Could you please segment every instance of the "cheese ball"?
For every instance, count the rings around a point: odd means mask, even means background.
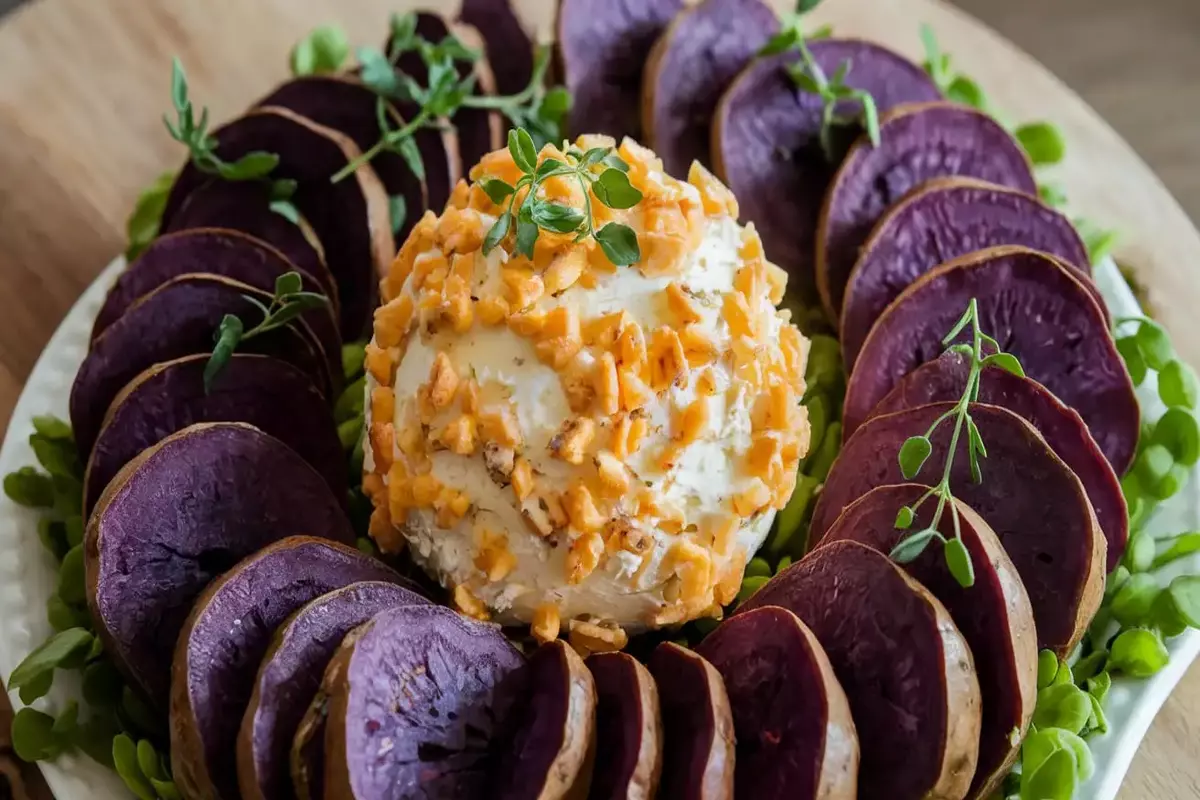
[[[589,650],[620,648],[627,633],[720,614],[740,588],[746,562],[764,541],[776,511],[786,504],[810,441],[806,409],[800,405],[808,343],[779,305],[787,275],[767,260],[754,226],[739,226],[736,200],[721,182],[696,163],[685,182],[666,175],[657,156],[633,141],[589,136],[561,149],[547,145],[537,157],[572,164],[588,148],[611,147],[643,198],[629,209],[608,209],[590,189],[593,231],[615,221],[635,231],[641,258],[630,266],[614,266],[594,237],[540,230],[531,257],[520,254],[512,230],[485,256],[484,238],[502,212],[480,183],[495,178],[515,186],[522,174],[508,150],[491,153],[458,185],[441,217],[429,212],[416,225],[381,284],[381,300],[367,352],[367,427],[364,488],[374,503],[370,534],[385,553],[408,548],[416,562],[449,589],[460,612],[509,624],[529,624],[542,641],[564,633]],[[583,190],[575,175],[542,181],[535,196],[586,211]]]

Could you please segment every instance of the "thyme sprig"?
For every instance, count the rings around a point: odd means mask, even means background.
[[[878,146],[880,141],[879,113],[874,98],[868,91],[846,85],[846,79],[852,68],[852,61],[848,59],[840,63],[831,76],[817,62],[808,45],[809,41],[826,37],[832,32],[827,26],[805,36],[801,22],[802,16],[818,6],[822,0],[798,0],[796,11],[785,19],[779,32],[759,51],[759,55],[770,55],[796,48],[802,59],[786,67],[789,75],[799,88],[819,96],[823,103],[820,142],[824,154],[830,162],[838,160],[839,154],[834,141],[834,134],[837,128],[859,124],[866,130],[873,146]],[[839,111],[845,101],[857,101],[858,111],[852,115]]]
[[[357,49],[363,83],[378,96],[377,111],[381,136],[376,143],[334,175],[333,182],[341,181],[385,151],[400,154],[417,177],[424,177],[424,168],[414,136],[421,129],[438,128],[463,108],[494,110],[503,114],[513,126],[529,130],[539,144],[558,140],[561,135],[561,122],[570,105],[570,95],[563,87],[547,88],[544,82],[551,56],[549,47],[540,46],[536,54],[530,82],[520,93],[507,96],[482,96],[476,93],[476,74],[459,75],[459,63],[473,64],[481,56],[451,34],[438,43],[431,42],[416,34],[416,14],[393,15],[391,26],[392,35],[387,54],[372,46]],[[412,76],[396,70],[394,64],[402,54],[415,51],[420,55],[428,76],[424,86]],[[416,105],[418,112],[405,121],[394,112],[393,101]]]
[[[617,266],[628,266],[640,261],[641,255],[636,233],[627,225],[611,221],[596,231],[592,211],[592,196],[611,209],[629,209],[641,202],[643,194],[630,184],[627,174],[628,166],[610,147],[598,147],[583,151],[571,147],[565,154],[566,161],[548,157],[538,164],[538,151],[530,134],[522,127],[509,131],[508,150],[523,175],[514,186],[494,177],[481,180],[482,187],[492,201],[503,207],[500,215],[484,237],[483,252],[486,256],[516,227],[515,247],[518,253],[533,258],[535,244],[541,230],[562,234],[575,234],[576,243],[592,236],[611,263]],[[576,179],[585,199],[583,209],[539,197],[538,189],[546,180],[561,176]]]
[[[269,305],[250,295],[243,295],[244,299],[256,306],[263,313],[263,319],[247,331],[240,317],[233,314],[224,315],[214,336],[214,348],[202,374],[206,394],[210,391],[213,382],[227,364],[240,344],[261,335],[288,325],[306,311],[329,305],[329,299],[323,294],[303,291],[301,275],[296,272],[289,272],[277,277],[272,298]]]
[[[946,565],[961,586],[970,587],[974,582],[974,569],[970,555],[961,537],[961,525],[950,482],[959,441],[965,433],[967,440],[967,451],[972,478],[977,484],[983,480],[979,459],[988,455],[978,428],[971,415],[971,404],[978,399],[981,372],[987,366],[996,366],[1023,377],[1023,369],[1015,357],[1002,351],[997,341],[980,329],[978,302],[972,298],[965,312],[942,342],[950,351],[962,354],[970,359],[968,375],[962,396],[950,409],[937,418],[923,435],[909,437],[900,448],[898,459],[904,479],[911,480],[917,476],[932,453],[931,436],[944,423],[951,422],[953,426],[941,479],[911,506],[904,506],[898,512],[895,525],[899,529],[906,529],[912,526],[921,505],[931,498],[937,498],[936,509],[928,526],[905,537],[891,550],[891,557],[899,563],[907,563],[918,557],[933,540],[943,543]],[[953,521],[954,536],[948,540],[940,531],[940,523],[948,507]],[[951,344],[969,326],[971,343]]]

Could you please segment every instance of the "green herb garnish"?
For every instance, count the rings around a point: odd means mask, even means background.
[[[917,476],[932,452],[931,436],[945,422],[954,422],[941,479],[911,506],[902,507],[897,514],[896,527],[905,530],[912,525],[920,506],[930,498],[937,497],[937,505],[930,525],[905,537],[892,550],[891,557],[898,562],[907,563],[918,557],[933,540],[944,544],[944,558],[950,571],[962,586],[968,587],[974,584],[974,570],[969,553],[961,538],[960,521],[950,485],[953,463],[961,437],[966,434],[968,459],[973,480],[980,483],[982,476],[979,459],[987,455],[986,448],[970,411],[971,403],[977,401],[982,370],[987,366],[996,366],[1023,377],[1023,370],[1015,357],[1001,351],[998,342],[980,329],[977,300],[972,299],[966,311],[943,341],[949,351],[959,353],[970,359],[967,381],[961,398],[952,408],[937,418],[924,434],[910,437],[901,446],[898,458],[902,473],[907,481]],[[954,529],[954,538],[947,539],[938,529],[947,506],[950,510]],[[969,326],[971,344],[950,344]],[[992,352],[985,356],[985,344]]]
[[[226,365],[240,344],[255,337],[288,325],[306,311],[329,305],[329,299],[323,294],[303,291],[301,275],[294,271],[278,276],[270,304],[266,305],[253,296],[243,295],[245,299],[257,307],[263,313],[263,319],[247,331],[240,317],[227,313],[222,319],[215,334],[215,344],[211,355],[204,369],[203,380],[206,393],[211,390],[212,383]]]
[[[174,172],[166,172],[157,177],[153,183],[139,195],[134,210],[127,219],[126,225],[128,242],[125,255],[127,261],[131,261],[139,255],[160,232],[161,220],[175,176]]]
[[[592,213],[592,195],[604,206],[615,209],[629,209],[641,202],[643,194],[630,184],[627,174],[628,165],[608,147],[596,147],[585,152],[569,147],[564,162],[550,157],[538,164],[538,153],[531,135],[520,127],[509,132],[508,149],[523,176],[514,186],[493,177],[485,179],[480,184],[491,200],[503,209],[485,237],[482,250],[486,256],[515,229],[515,251],[529,258],[533,257],[535,243],[542,230],[563,234],[574,234],[577,242],[592,236],[611,263],[617,266],[630,266],[642,257],[634,229],[612,221],[596,231]],[[584,209],[541,198],[536,192],[545,180],[560,176],[576,179],[584,193]],[[518,206],[516,199],[523,187],[528,189]]]
[[[338,25],[325,25],[317,28],[293,47],[289,61],[293,76],[301,76],[334,73],[341,69],[350,52],[350,46],[345,30]]]

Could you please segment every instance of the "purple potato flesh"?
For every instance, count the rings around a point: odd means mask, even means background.
[[[277,631],[258,669],[250,699],[239,732],[237,762],[239,786],[242,800],[269,800],[288,797],[292,787],[289,771],[289,755],[293,741],[306,710],[317,694],[326,666],[347,634],[381,611],[397,606],[428,604],[428,600],[405,586],[389,582],[366,581],[349,584],[310,601],[294,613]]]
[[[495,77],[495,88],[498,95],[505,96],[518,94],[528,86],[533,76],[534,46],[530,34],[523,26],[509,0],[463,0],[458,19],[479,31],[484,40],[488,60]]]
[[[1080,479],[1107,542],[1107,572],[1114,570],[1124,554],[1129,534],[1128,508],[1117,475],[1089,432],[1082,418],[1037,382],[996,367],[986,367],[980,372],[978,402],[1005,407],[1028,421],[1043,437],[1051,448]],[[969,360],[962,354],[948,352],[910,372],[872,409],[872,415],[880,415],[935,402],[955,401],[962,397],[969,371]]]
[[[656,795],[661,772],[663,747],[661,714],[657,686],[649,671],[633,657],[624,652],[594,653],[585,661],[594,679],[597,696],[596,723],[596,762],[589,794],[590,800],[652,800]]]
[[[738,615],[763,606],[781,606],[799,617],[819,640],[849,701],[860,744],[859,797],[895,800],[964,797],[974,772],[979,739],[980,693],[969,648],[942,605],[880,552],[857,543],[842,541],[818,548],[768,582],[739,608]]]
[[[697,6],[681,12],[656,43],[646,67],[643,87],[642,108],[644,134],[648,144],[662,160],[667,173],[681,179],[686,178],[692,161],[699,161],[706,166],[710,163],[712,121],[720,98],[728,86],[779,28],[779,22],[773,10],[760,0],[705,0]]]
[[[816,95],[800,90],[787,70],[801,58],[793,51],[754,60],[724,93],[713,121],[713,162],[718,173],[739,199],[742,221],[754,223],[763,240],[767,257],[791,273],[790,287],[808,302],[817,301],[814,268],[816,231],[825,190],[838,164],[828,160],[819,142],[824,102]],[[846,62],[851,66],[845,77],[845,85],[870,92],[881,114],[900,104],[940,100],[940,91],[920,67],[888,49],[866,41],[851,39],[826,39],[809,43],[814,60],[829,75]],[[851,100],[837,108],[847,118],[859,111]],[[838,131],[837,142],[856,132],[856,127]]]
[[[842,306],[845,287],[861,249],[878,220],[909,191],[932,178],[956,176],[974,178],[1035,195],[1038,189],[1031,166],[1020,144],[999,123],[983,111],[948,103],[928,103],[898,107],[881,118],[878,147],[865,135],[858,140],[845,157],[826,194],[816,236],[816,273],[822,300],[830,319],[837,320]]]
[[[366,152],[375,146],[383,136],[377,113],[378,96],[353,75],[312,75],[295,78],[279,86],[255,105],[286,108],[318,124],[338,131],[349,137],[361,151]],[[409,212],[402,228],[393,231],[398,242],[404,238],[427,205],[425,182],[414,174],[402,156],[391,150],[384,149],[369,162],[389,196],[403,198]],[[395,109],[388,106],[392,128],[402,127],[404,123]]]
[[[1070,266],[1102,305],[1103,301],[1091,280],[1087,249],[1068,217],[1022,192],[969,179],[943,178],[924,183],[891,208],[876,226],[862,250],[848,279],[841,311],[841,340],[845,364],[852,365],[872,324],[904,289],[936,266],[980,249],[1003,245],[1021,245],[1054,255]]]
[[[674,800],[733,800],[735,765],[734,725],[728,697],[720,673],[698,653],[665,641],[654,650],[647,665],[657,684],[664,728],[663,737],[664,746],[660,796]]]
[[[683,0],[559,0],[556,21],[558,54],[563,83],[574,97],[566,125],[568,135],[572,137],[582,134],[605,134],[620,140],[626,136],[641,139],[640,100],[646,59],[656,41],[684,5]]]
[[[163,230],[164,234],[199,228],[222,228],[238,230],[273,246],[304,275],[311,276],[319,282],[322,292],[329,296],[337,311],[338,305],[336,285],[325,261],[324,251],[315,233],[302,217],[298,225],[271,208],[270,186],[259,182],[248,181],[232,182],[213,178],[191,192]]]
[[[495,796],[494,761],[511,740],[518,710],[528,691],[524,659],[495,626],[470,620],[442,607],[409,606],[383,611],[345,642],[327,669],[321,688],[328,697],[328,715],[325,725],[325,796],[374,799],[481,800]]]
[[[251,553],[299,530],[347,543],[355,541],[351,525],[322,477],[282,442],[250,426],[231,422],[189,427],[161,441],[125,466],[105,491],[88,522],[85,540],[85,564],[89,607],[107,651],[160,708],[166,707],[169,677],[167,668],[179,633],[196,597],[210,581]],[[262,477],[270,475],[272,491],[263,491]]]
[[[239,797],[235,739],[255,686],[255,672],[276,631],[295,610],[326,593],[360,581],[403,582],[402,578],[379,560],[347,546],[307,536],[290,536],[248,557],[208,587],[198,599],[180,635],[173,658],[170,712],[172,775],[185,796],[198,800]]]
[[[277,155],[280,160],[269,178],[294,180],[298,183],[292,201],[315,231],[323,247],[329,269],[336,280],[341,308],[341,333],[347,340],[358,338],[366,329],[376,302],[378,277],[384,274],[397,248],[392,234],[387,193],[373,169],[367,164],[339,182],[331,183],[331,178],[361,153],[350,138],[282,107],[259,107],[213,131],[219,158],[232,162],[251,152],[262,151]],[[163,224],[168,227],[190,193],[210,179],[189,161],[181,170],[171,190],[163,216]]]
[[[70,418],[80,453],[89,455],[112,399],[138,374],[157,363],[212,350],[214,335],[226,313],[239,317],[247,331],[263,320],[261,310],[246,298],[250,296],[269,306],[271,295],[227,278],[200,274],[180,276],[159,287],[135,303],[94,341],[73,382],[70,400]],[[302,321],[245,341],[244,351],[269,355],[291,363],[312,379],[329,400],[333,392],[329,362],[321,345]]]
[[[596,745],[596,690],[591,674],[573,648],[560,639],[541,645],[530,657],[527,666],[530,693],[524,702],[520,720],[508,752],[501,757],[501,770],[495,796],[500,800],[556,800],[586,797],[591,778]]]
[[[974,510],[995,532],[1026,587],[1036,621],[1039,647],[1055,650],[1064,657],[1079,640],[1096,611],[1104,582],[1105,541],[1080,480],[1027,421],[999,406],[975,404],[969,409],[988,454],[979,460],[983,481],[976,483],[971,476],[966,436],[962,436],[954,455],[950,483],[954,496]],[[845,507],[875,487],[904,482],[897,455],[905,439],[923,434],[955,403],[935,403],[869,419],[843,446],[815,506],[810,529],[811,541],[819,543]],[[939,426],[932,437],[932,453],[917,478],[940,475],[947,458],[954,425],[950,419]]]
[[[335,497],[344,498],[348,487],[344,457],[329,404],[306,375],[288,363],[265,356],[235,353],[205,391],[203,376],[209,355],[190,356],[159,364],[139,374],[113,401],[86,466],[84,485],[84,514],[94,507],[102,491],[124,465],[168,435],[198,422],[245,422],[286,443],[323,476]]]
[[[942,340],[974,299],[978,303],[980,329],[997,340],[1001,350],[1017,357],[1025,373],[1078,413],[1119,476],[1132,462],[1139,434],[1140,412],[1132,381],[1110,335],[1106,314],[1071,270],[1046,254],[1011,246],[979,251],[944,265],[921,277],[898,297],[874,325],[850,374],[843,413],[844,436],[852,434],[875,406],[906,374],[943,353]]]
[[[289,272],[300,272],[304,290],[328,294],[326,288],[315,277],[301,271],[277,250],[265,242],[235,230],[211,228],[207,229],[190,229],[159,237],[131,264],[119,275],[98,312],[91,336],[95,340],[141,298],[175,278],[187,274],[210,274],[232,279],[272,294],[278,277]],[[341,340],[332,308],[314,308],[304,313],[303,317],[327,353],[339,361]],[[340,364],[334,362],[335,372],[340,370]]]
[[[991,528],[970,508],[955,500],[961,537],[974,566],[975,584],[964,589],[948,570],[941,546],[934,544],[902,568],[943,603],[972,651],[982,698],[979,758],[969,797],[987,797],[1005,775],[1020,752],[1020,743],[1030,723],[1035,704],[1038,653],[1032,608],[1018,573]],[[929,488],[915,483],[875,488],[849,506],[828,531],[822,543],[851,539],[887,554],[910,533],[931,527],[935,502],[928,500],[917,509],[913,524],[907,531],[895,528],[896,515],[902,507],[914,507]],[[938,529],[949,539],[956,534],[950,510],[940,520]]]
[[[858,740],[847,699],[821,646],[808,628],[791,612],[775,606],[763,606],[729,618],[704,640],[696,650],[722,675],[731,706],[737,741],[735,796],[769,800],[854,800],[857,794]]]

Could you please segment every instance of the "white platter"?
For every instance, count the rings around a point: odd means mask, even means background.
[[[36,514],[0,495],[0,675],[6,678],[27,653],[51,634],[44,607],[54,588],[57,569],[36,536]],[[66,419],[69,390],[86,350],[92,322],[114,277],[124,266],[120,258],[108,266],[71,309],[40,356],[15,407],[0,453],[0,476],[36,462],[28,441],[34,415],[50,413]],[[1148,681],[1117,679],[1105,705],[1111,733],[1091,740],[1098,772],[1077,794],[1078,800],[1114,800],[1139,745],[1155,715],[1200,651],[1200,632],[1192,630],[1169,642],[1170,664]],[[115,774],[79,754],[40,765],[56,800],[126,800],[131,796]],[[1165,534],[1200,528],[1200,494],[1195,473],[1187,486],[1161,510],[1149,527],[1155,534]],[[1140,314],[1138,304],[1111,260],[1097,268],[1097,281],[1115,318]],[[60,671],[52,693],[36,705],[55,711],[79,688]],[[1152,378],[1139,390],[1143,404],[1155,414],[1161,412]],[[1200,573],[1199,555],[1172,565],[1173,572]],[[9,695],[15,709],[23,706],[15,693]]]

